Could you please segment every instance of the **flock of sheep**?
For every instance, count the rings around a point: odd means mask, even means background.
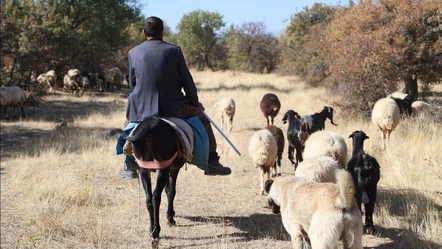
[[[376,159],[363,150],[363,145],[368,136],[362,131],[358,130],[349,135],[353,142],[353,150],[349,161],[347,153],[347,145],[343,136],[335,132],[325,130],[325,122],[328,118],[332,124],[336,125],[333,120],[333,107],[325,106],[320,112],[309,115],[301,115],[292,109],[285,113],[282,120],[284,124],[288,122],[287,134],[288,150],[288,157],[295,169],[295,175],[281,176],[280,168],[285,139],[282,130],[273,124],[275,116],[279,113],[281,104],[275,93],[264,94],[259,107],[267,121],[267,128],[259,130],[252,135],[249,142],[249,154],[254,166],[260,170],[260,196],[268,192],[269,206],[281,213],[282,223],[291,236],[294,248],[301,248],[307,243],[314,248],[337,248],[339,240],[343,240],[343,248],[362,248],[362,232],[374,233],[374,225],[372,216],[376,200],[377,184],[380,178],[380,166]],[[410,115],[431,110],[430,104],[422,101],[417,101],[410,95],[397,92],[375,102],[372,112],[372,121],[382,133],[382,149],[388,148],[388,143],[391,132],[396,128],[400,120],[400,115]],[[225,115],[229,121],[228,131],[231,132],[233,119],[235,112],[235,101],[230,98],[225,98],[216,104],[220,111],[221,119],[223,124]],[[323,198],[328,199],[316,191],[324,191],[337,194],[336,198],[328,200],[328,205],[323,204]],[[365,209],[365,227],[362,222],[362,204]],[[351,179],[351,186],[346,184]],[[327,183],[328,188],[321,185]],[[305,190],[299,192],[300,187]],[[319,199],[314,198],[318,195]]]
[[[109,91],[115,89],[120,91],[124,77],[124,76],[121,70],[117,67],[113,67],[108,71],[101,71],[98,73],[81,72],[79,69],[70,69],[64,76],[62,84],[63,86],[63,91],[83,92],[88,89],[95,89],[101,91]],[[37,81],[40,85],[49,87],[48,93],[54,93],[57,85],[57,73],[53,70],[48,71],[48,72],[41,74],[37,77]]]
[[[63,86],[63,91],[70,91],[74,93],[81,93],[89,89],[103,91],[120,90],[123,82],[124,76],[121,70],[117,67],[112,67],[109,72],[103,71],[97,73],[81,72],[77,69],[70,69],[64,76],[62,84]],[[9,119],[7,111],[7,107],[12,107],[15,109],[18,105],[21,109],[23,119],[25,116],[23,106],[23,104],[26,100],[26,96],[23,87],[15,86],[3,86],[1,89],[1,107],[4,107],[5,118]],[[55,94],[58,83],[57,73],[53,70],[49,70],[48,72],[40,74],[36,79],[37,84],[42,87],[47,87],[50,94]]]

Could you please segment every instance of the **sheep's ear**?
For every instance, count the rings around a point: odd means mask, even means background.
[[[354,133],[353,133],[351,134],[350,134],[348,138],[349,138],[349,139],[354,137]]]

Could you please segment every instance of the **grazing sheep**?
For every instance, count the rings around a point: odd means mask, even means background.
[[[45,85],[49,86],[49,93],[55,93],[56,91],[57,76],[55,71],[53,70],[51,70],[43,74],[40,74],[37,78],[37,82],[41,85]]]
[[[306,178],[315,182],[324,183],[338,183],[338,175],[344,172],[349,173],[345,170],[340,168],[332,158],[328,156],[316,156],[318,157],[309,158],[300,163],[295,173],[295,177],[301,177]],[[354,245],[348,247],[344,246],[344,248],[362,248],[362,233],[363,228],[362,219],[362,214],[355,200],[350,211],[345,213],[344,226],[348,227],[347,231],[344,235],[344,241]]]
[[[267,120],[267,125],[271,124],[270,123],[269,120],[269,116],[270,116],[272,126],[274,123],[274,118],[279,112],[281,105],[280,101],[276,95],[272,93],[269,93],[264,95],[260,103],[260,108],[264,116]]]
[[[382,98],[377,101],[374,106],[372,112],[372,121],[376,127],[380,129],[382,133],[382,149],[389,148],[390,133],[395,129],[399,122],[400,116],[400,111],[398,106],[394,100],[390,98]]]
[[[345,169],[346,165],[347,155],[347,145],[344,138],[338,133],[326,130],[322,130],[311,134],[305,145],[304,154],[303,154],[305,159],[314,157],[319,156],[330,156],[336,161],[340,168]]]
[[[268,130],[272,133],[276,140],[277,144],[277,159],[274,164],[272,177],[274,177],[277,175],[281,175],[281,163],[285,140],[284,135],[281,129],[278,127],[274,125],[270,125],[265,128]]]
[[[364,140],[370,138],[362,131],[355,131],[348,137],[353,139],[353,151],[352,156],[347,165],[347,169],[352,175],[356,190],[356,199],[358,207],[362,212],[361,203],[363,203],[365,208],[365,231],[368,233],[372,233],[375,231],[372,217],[376,201],[377,189],[377,184],[380,178],[380,166],[376,159],[368,154],[363,149]]]
[[[108,72],[104,71],[100,71],[96,76],[96,80],[98,87],[99,91],[102,92],[108,89],[109,87],[110,77]]]
[[[22,113],[23,118],[25,117],[24,110],[22,105],[26,99],[26,96],[24,92],[20,87],[16,86],[3,86],[5,87],[1,87],[0,104],[4,108],[5,118],[9,119],[7,111],[7,106],[11,106],[15,109],[16,106],[20,106]]]
[[[218,107],[221,118],[221,128],[223,131],[224,119],[224,115],[229,118],[228,119],[228,131],[229,133],[232,129],[233,125],[233,120],[235,113],[236,107],[235,103],[233,99],[229,97],[225,97],[227,98],[224,98],[220,101],[214,104],[214,107]]]
[[[81,89],[82,82],[82,78],[81,73],[78,69],[70,69],[66,75],[64,76],[63,83],[64,84],[63,89],[66,90],[73,90],[74,92]]]
[[[288,110],[284,115],[282,120],[284,124],[288,122],[290,123],[287,129],[288,151],[288,157],[295,169],[296,170],[298,163],[303,161],[302,150],[303,152],[304,147],[301,142],[299,135],[300,131],[301,119],[299,114],[292,110]],[[294,151],[296,148],[296,161],[294,161]]]
[[[87,79],[89,83],[88,87],[91,89],[96,89],[97,85],[96,87],[96,74],[91,72],[85,71],[81,72],[81,74],[83,78],[84,81],[84,78],[88,78]]]
[[[338,125],[333,122],[333,108],[328,106],[324,106],[323,110],[321,112],[312,114],[313,115],[302,115],[302,119],[303,117],[307,121],[309,125],[310,133],[313,133],[319,130],[324,130],[325,128],[325,122],[327,118],[328,118],[333,125],[337,126]]]
[[[121,70],[117,67],[114,67],[109,70],[109,85],[107,90],[113,90],[114,88],[117,90],[121,90],[121,86],[124,78],[124,76]]]
[[[261,129],[252,135],[249,144],[249,154],[255,167],[260,169],[260,173],[261,180],[260,187],[260,195],[264,195],[264,185],[265,181],[270,179],[270,169],[274,166],[277,154],[277,143],[275,138],[269,130],[265,129]]]
[[[418,115],[427,112],[431,112],[432,109],[432,105],[426,102],[422,101],[414,101],[411,106],[413,115]]]

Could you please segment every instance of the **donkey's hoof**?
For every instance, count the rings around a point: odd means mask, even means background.
[[[170,218],[169,220],[168,218],[168,223],[166,223],[170,226],[175,226],[176,225],[176,221],[172,218]]]
[[[157,238],[156,238],[152,239],[152,240],[151,244],[153,249],[158,249],[159,247],[159,240],[161,239]]]

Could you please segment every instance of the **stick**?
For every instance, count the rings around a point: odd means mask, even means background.
[[[208,115],[203,111],[202,112],[205,116],[210,122],[218,131],[226,140],[239,156],[241,156],[241,153],[239,151],[228,138],[222,131]]]

